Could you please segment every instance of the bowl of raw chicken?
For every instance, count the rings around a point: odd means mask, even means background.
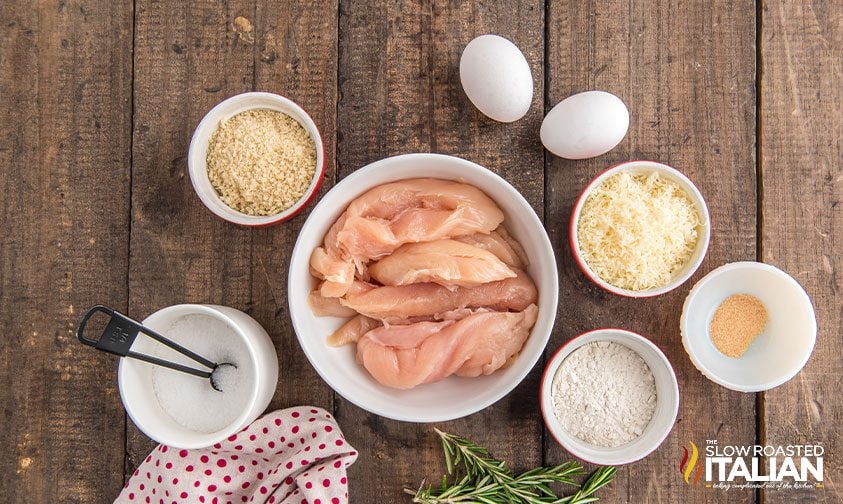
[[[436,154],[408,154],[375,161],[345,178],[323,197],[305,222],[293,251],[288,274],[288,297],[293,325],[303,352],[321,377],[345,399],[370,412],[400,421],[431,422],[455,419],[477,412],[503,398],[522,381],[540,358],[550,336],[558,302],[557,268],[551,243],[535,211],[514,187],[490,170],[461,158]]]

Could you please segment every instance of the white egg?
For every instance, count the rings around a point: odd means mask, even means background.
[[[602,91],[589,91],[570,96],[554,106],[543,120],[540,131],[541,141],[547,149],[558,156],[569,159],[583,159],[598,156],[607,152],[619,144],[626,134],[629,124],[629,114],[627,108],[621,99],[610,93]]]
[[[515,44],[505,38],[495,35],[483,35],[473,39],[465,48],[460,59],[460,78],[464,91],[472,103],[484,114],[492,119],[502,122],[513,122],[523,117],[530,108],[533,94],[533,82],[529,65],[523,54]]]

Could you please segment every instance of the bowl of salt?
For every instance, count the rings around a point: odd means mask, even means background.
[[[267,407],[275,391],[278,378],[278,362],[274,347],[266,331],[250,316],[234,308],[212,305],[183,304],[168,307],[154,313],[142,321],[143,326],[158,332],[174,342],[214,362],[229,364],[219,366],[210,380],[132,359],[121,359],[118,371],[118,381],[121,399],[128,414],[137,427],[153,440],[172,447],[190,449],[210,446],[241,430],[255,420]],[[194,364],[185,356],[149,338],[138,338],[131,350],[187,366]]]

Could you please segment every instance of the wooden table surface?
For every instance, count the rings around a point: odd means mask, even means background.
[[[154,444],[127,420],[118,397],[114,360],[76,344],[73,333],[80,314],[93,303],[106,303],[139,318],[168,305],[186,302],[226,304],[247,311],[269,331],[278,349],[281,381],[270,408],[311,403],[332,410],[361,457],[350,470],[352,502],[408,502],[401,489],[442,473],[441,453],[431,426],[388,421],[353,406],[324,384],[302,354],[290,324],[285,287],[290,252],[307,212],[287,223],[263,229],[243,229],[219,220],[201,205],[186,176],[186,154],[193,127],[214,104],[237,93],[259,89],[289,96],[309,111],[322,132],[329,164],[323,191],[359,167],[389,155],[425,151],[459,155],[495,170],[520,190],[543,219],[558,256],[560,296],[556,325],[544,358],[573,335],[602,326],[626,327],[654,340],[674,364],[683,398],[674,432],[651,457],[621,469],[614,485],[601,493],[606,502],[841,502],[843,443],[837,429],[841,419],[841,240],[843,1],[772,1],[591,0],[461,1],[213,0],[55,1],[3,0],[0,4],[0,312],[0,393],[3,400],[0,491],[4,502],[109,502]],[[712,216],[712,241],[703,266],[686,285],[669,294],[646,300],[624,299],[598,290],[574,266],[567,243],[567,224],[574,200],[589,179],[616,161],[644,158],[662,161],[684,171],[705,194]],[[764,394],[734,393],[710,382],[694,369],[680,343],[678,323],[682,301],[693,283],[712,268],[736,260],[760,260],[792,273],[813,298],[820,326],[816,348],[804,371],[788,383]],[[716,490],[685,485],[677,469],[683,445],[707,439],[729,444],[821,442],[826,449],[825,488],[797,491]],[[486,120],[469,102],[459,86],[458,59],[466,42],[487,32],[513,39],[531,63],[535,90],[529,115],[511,125]],[[519,469],[569,459],[543,428],[537,398],[541,364],[513,392],[483,412],[435,426],[473,438]],[[544,113],[567,95],[595,88],[620,95],[631,111],[630,130],[619,147],[595,159],[569,162],[544,152],[537,133]]]

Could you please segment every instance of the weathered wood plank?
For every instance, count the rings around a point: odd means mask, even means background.
[[[130,315],[141,318],[165,306],[189,302],[222,304],[249,311],[251,299],[251,231],[224,222],[205,208],[193,191],[187,173],[186,158],[191,135],[202,116],[216,103],[229,96],[253,89],[253,45],[248,42],[249,34],[236,31],[232,22],[236,16],[253,17],[254,5],[251,1],[230,1],[223,5],[213,0],[197,0],[189,2],[163,2],[139,0],[136,4],[135,64],[131,244],[129,276]],[[154,444],[129,423],[126,473],[130,474]]]
[[[129,196],[132,3],[46,2],[0,2],[0,112],[4,125],[0,133],[0,325],[4,334],[0,341],[2,400],[4,405],[0,491],[4,502],[104,502],[115,496],[122,484],[122,462],[124,454],[124,418],[117,393],[114,361],[75,342],[74,329],[82,310],[99,301],[125,309]]]
[[[255,90],[279,93],[299,103],[313,118],[322,136],[327,164],[321,195],[332,186],[335,170],[336,105],[337,97],[337,28],[338,6],[336,0],[297,2],[280,1],[258,2],[254,25],[256,50]],[[275,343],[279,359],[279,385],[270,409],[303,404],[313,404],[331,410],[333,406],[333,392],[319,377],[302,352],[290,322],[287,295],[287,271],[293,246],[311,205],[299,216],[278,226],[253,230],[252,272],[252,314],[269,332]]]
[[[437,2],[399,1],[395,2],[342,2],[340,8],[340,100],[338,110],[338,172],[340,177],[372,161],[396,154],[425,151],[453,154],[475,161],[501,174],[522,191],[541,217],[543,210],[543,156],[537,133],[542,113],[543,79],[543,6],[541,2]],[[416,487],[423,478],[436,479],[443,471],[441,450],[430,426],[393,422],[365,412],[337,396],[335,413],[351,443],[361,448],[361,457],[352,470],[351,495],[354,502],[400,502],[402,487]],[[464,46],[477,35],[492,32],[512,39],[525,53],[533,73],[535,88],[533,107],[527,117],[510,125],[497,124],[481,115],[464,96],[459,80],[459,57]],[[475,439],[519,469],[541,463],[541,425],[537,397],[539,365],[526,381],[505,399],[480,413],[437,427]]]
[[[751,501],[752,491],[721,493],[704,488],[685,486],[677,469],[682,446],[693,440],[698,445],[708,438],[741,444],[755,441],[755,397],[730,391],[711,383],[693,368],[679,341],[679,318],[684,297],[700,275],[728,261],[755,258],[755,218],[754,11],[751,2],[722,1],[709,3],[661,0],[657,2],[553,1],[548,5],[547,110],[570,94],[593,89],[607,90],[621,97],[630,109],[630,129],[624,141],[610,153],[591,160],[573,162],[548,155],[546,223],[558,252],[560,271],[560,305],[554,337],[547,351],[549,356],[566,340],[586,330],[602,327],[621,327],[635,331],[655,341],[672,362],[680,384],[681,402],[678,420],[672,434],[654,454],[619,471],[615,486],[603,495],[619,502],[672,502]],[[675,167],[693,179],[708,201],[713,227],[711,245],[702,268],[687,284],[669,294],[646,300],[626,299],[603,292],[587,280],[574,263],[567,243],[569,216],[575,200],[587,182],[605,168],[628,159],[656,159]],[[547,436],[547,463],[570,457]]]
[[[841,296],[843,216],[840,203],[843,196],[843,151],[840,146],[843,135],[843,90],[840,83],[841,62],[843,58],[843,1],[809,2],[768,1],[763,4],[761,51],[761,110],[760,161],[763,187],[761,259],[786,271],[799,281],[811,297],[817,314],[819,332],[813,355],[804,370],[788,383],[764,394],[764,440],[770,444],[822,444],[825,449],[825,489],[769,490],[763,496],[765,502],[840,502],[843,447],[838,429],[843,417],[843,401],[839,393],[840,372],[843,367],[840,346],[843,342]]]

